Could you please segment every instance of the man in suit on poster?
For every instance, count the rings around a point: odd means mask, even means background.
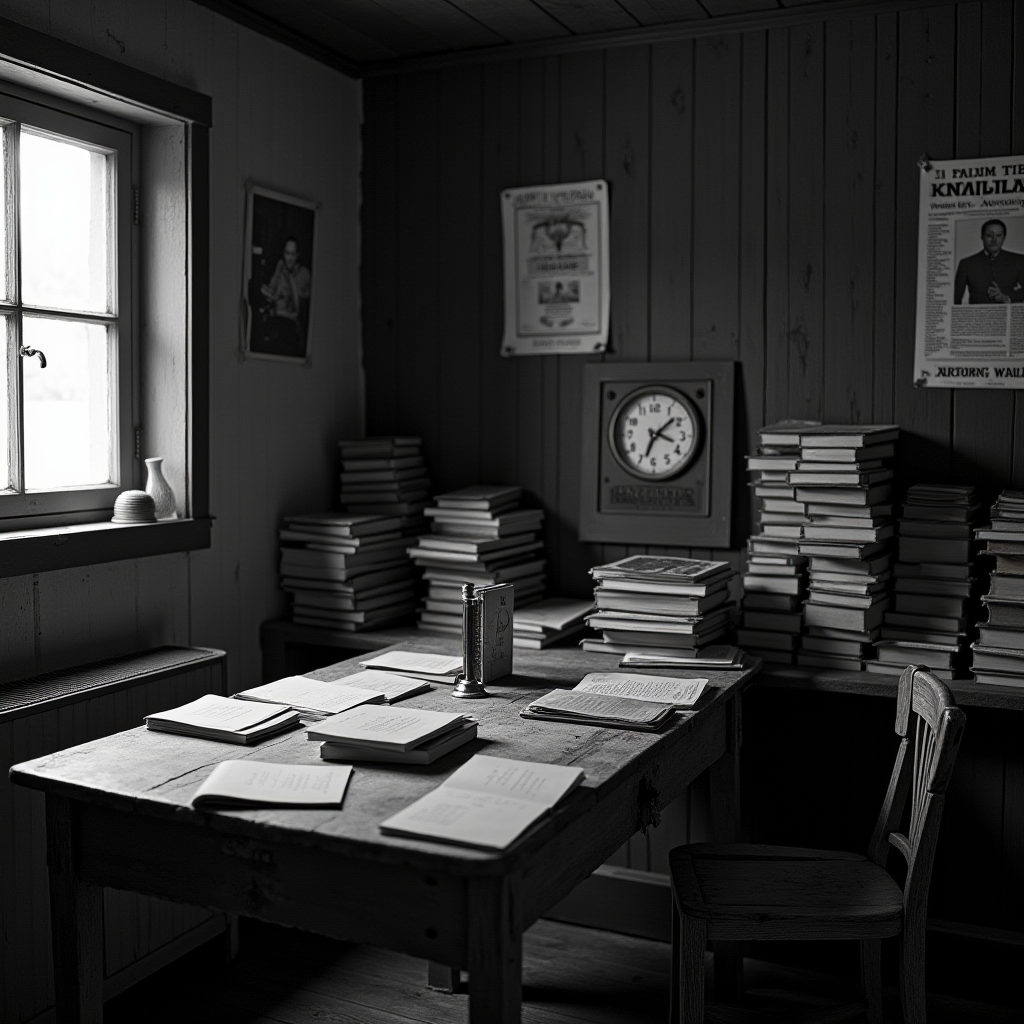
[[[968,290],[969,304],[988,304],[1024,302],[1024,255],[1002,249],[1007,233],[1006,223],[998,219],[989,219],[981,226],[982,250],[961,260],[956,271],[954,290],[954,304],[962,304],[964,289]]]

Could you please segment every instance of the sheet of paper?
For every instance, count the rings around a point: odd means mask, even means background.
[[[350,743],[379,744],[409,748],[463,721],[465,716],[460,713],[447,713],[411,708],[399,708],[391,706],[363,705],[317,723],[306,731],[308,740],[343,741]]]
[[[589,692],[667,704],[679,707],[691,707],[697,702],[709,682],[706,678],[685,679],[629,673],[590,673],[574,688],[574,692]]]
[[[365,669],[339,680],[334,685],[343,685],[383,693],[387,701],[392,702],[430,687],[423,686],[424,680],[408,675],[401,675],[374,669]]]
[[[198,789],[192,800],[194,805],[220,803],[259,805],[316,806],[341,806],[353,770],[351,766],[312,766],[269,763],[245,760],[232,760],[220,763]]]
[[[624,667],[631,665],[664,665],[668,667],[725,667],[740,663],[742,658],[738,647],[724,645],[711,645],[701,649],[699,653],[688,655],[681,653],[676,657],[663,652],[657,653],[639,650],[627,651],[619,664]]]
[[[588,693],[577,690],[572,691],[556,689],[529,704],[529,710],[541,714],[547,711],[571,714],[592,719],[648,724],[657,721],[671,711],[665,704],[597,693]]]
[[[450,675],[462,670],[463,664],[461,657],[402,651],[387,652],[359,664],[364,668],[389,669],[438,676]]]
[[[193,726],[241,731],[251,728],[272,718],[291,711],[288,705],[237,700],[213,694],[207,694],[181,707],[148,715],[145,720],[170,721]]]
[[[576,600],[552,598],[523,609],[516,609],[514,615],[514,627],[533,626],[551,630],[560,630],[565,628],[571,623],[581,618],[594,608],[593,600]]]
[[[365,703],[382,703],[385,698],[383,691],[356,687],[345,684],[325,682],[302,676],[291,676],[235,694],[236,699],[242,699],[274,702],[298,709],[334,714]]]
[[[443,786],[511,797],[551,807],[567,793],[580,784],[585,776],[583,770],[579,768],[523,761],[478,754],[473,757],[451,775]]]

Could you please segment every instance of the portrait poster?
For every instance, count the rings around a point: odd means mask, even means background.
[[[922,161],[919,200],[918,263],[914,382],[917,387],[1024,389],[1024,156],[940,161]]]
[[[243,348],[247,356],[278,361],[305,362],[310,358],[310,315],[313,285],[316,216],[318,204],[248,183],[246,196],[244,309],[245,313]]]
[[[505,356],[601,352],[608,346],[610,298],[609,287],[608,185],[602,180],[512,189],[502,191],[504,254],[505,323],[501,352]]]

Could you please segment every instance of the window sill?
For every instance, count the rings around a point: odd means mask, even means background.
[[[206,548],[210,547],[212,518],[172,520],[154,523],[124,525],[105,522],[0,533],[0,578],[12,577],[68,568]]]

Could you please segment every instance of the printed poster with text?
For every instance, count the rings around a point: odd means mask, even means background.
[[[1024,156],[930,162],[922,164],[919,209],[918,276],[914,382],[917,387],[1024,389]]]
[[[608,184],[603,180],[513,189],[502,192],[502,213],[504,244],[505,324],[501,353],[506,356],[601,352],[607,347],[610,303],[609,285]]]

